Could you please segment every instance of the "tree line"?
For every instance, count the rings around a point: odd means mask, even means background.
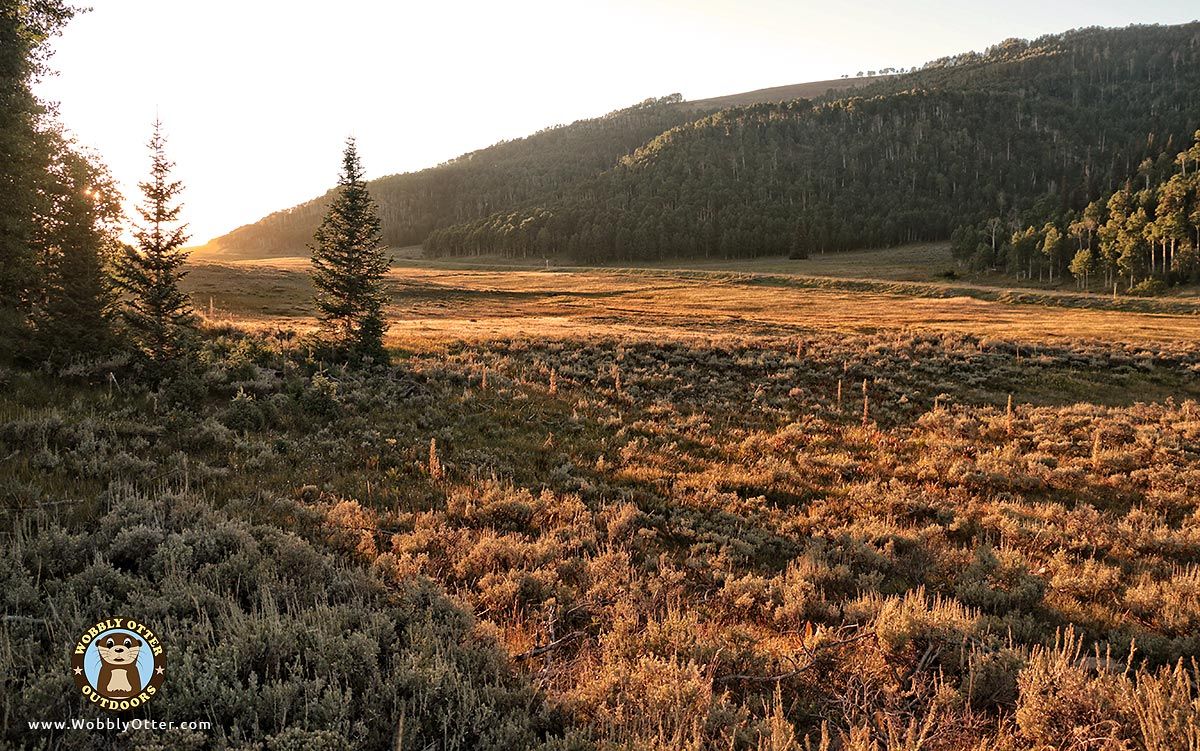
[[[0,362],[59,362],[127,354],[158,377],[185,359],[194,343],[198,318],[181,284],[187,273],[187,225],[181,221],[181,182],[173,178],[161,123],[155,122],[149,145],[150,172],[139,186],[143,198],[137,209],[140,220],[127,226],[133,242],[127,242],[122,198],[101,159],[76,145],[55,118],[53,108],[33,95],[32,86],[45,73],[50,41],[78,11],[59,0],[45,0],[35,3],[5,4],[0,18],[0,186]],[[347,142],[339,185],[313,238],[313,281],[326,344],[334,355],[384,357],[383,276],[389,264],[382,245],[377,207],[367,191],[353,140]]]
[[[120,197],[103,163],[73,142],[55,119],[51,109],[33,94],[32,85],[46,73],[50,41],[75,14],[75,9],[65,3],[49,1],[28,4],[5,2],[0,17],[0,159],[0,357],[12,357],[19,346],[24,353],[45,353],[68,341],[75,348],[103,348],[106,344],[104,330],[92,330],[92,323],[107,316],[112,292],[101,271],[112,259],[117,246]]]
[[[1029,215],[992,216],[978,225],[961,225],[951,235],[954,256],[978,268],[1004,268],[1019,278],[1060,279],[1069,273],[1080,290],[1091,290],[1098,284],[1104,289],[1116,289],[1123,280],[1127,291],[1154,292],[1167,285],[1200,281],[1200,131],[1195,132],[1195,142],[1172,159],[1144,160],[1133,178],[1111,193],[1089,202],[1083,209],[1040,215],[1036,209]]]

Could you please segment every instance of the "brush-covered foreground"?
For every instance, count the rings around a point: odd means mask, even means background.
[[[286,333],[250,336],[228,329],[209,331],[197,362],[152,391],[134,386],[115,363],[52,373],[4,372],[0,416],[1,594],[0,665],[4,746],[49,748],[428,749],[1076,749],[1200,749],[1200,385],[1200,345],[1185,343],[1133,344],[1018,341],[933,333],[705,337],[653,342],[636,336],[455,342],[398,352],[396,364],[354,371],[320,362]],[[98,617],[112,612],[158,625],[170,668],[162,694],[137,716],[212,720],[209,733],[32,733],[26,720],[89,715],[67,670],[69,644]]]

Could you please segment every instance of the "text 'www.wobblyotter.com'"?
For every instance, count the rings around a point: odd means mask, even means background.
[[[62,731],[69,730],[106,731],[153,730],[157,731],[176,730],[210,730],[213,724],[208,721],[177,722],[146,719],[123,720],[115,718],[101,718],[95,719],[75,718],[70,720],[29,720],[28,725],[30,730]]]

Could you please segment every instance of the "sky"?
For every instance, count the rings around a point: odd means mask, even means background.
[[[177,177],[185,182],[184,211],[194,245],[321,194],[336,182],[343,140],[355,135],[369,178],[421,169],[493,143],[676,92],[691,100],[884,68],[914,66],[945,55],[984,48],[1008,37],[1030,38],[1081,26],[1188,22],[1200,16],[1195,0],[1089,0],[982,2],[963,0],[812,2],[805,0],[594,0],[387,1],[225,0],[92,0],[92,11],[74,19],[54,45],[54,75],[37,84],[39,96],[59,103],[60,119],[82,144],[100,152],[132,207],[149,164],[145,144],[156,115],[162,119]]]

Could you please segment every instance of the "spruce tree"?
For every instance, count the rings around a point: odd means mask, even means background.
[[[117,278],[119,287],[127,293],[122,312],[130,334],[137,346],[158,365],[178,357],[183,351],[196,319],[190,298],[179,287],[187,272],[184,267],[189,253],[182,248],[188,239],[185,225],[178,222],[182,206],[175,201],[182,188],[182,183],[169,178],[173,164],[165,156],[165,143],[160,122],[156,120],[152,137],[148,145],[151,153],[151,171],[149,180],[138,184],[145,197],[138,210],[145,224],[135,227],[136,246],[125,246],[118,257]]]
[[[47,145],[43,127],[53,115],[33,92],[33,85],[46,71],[49,41],[78,11],[62,0],[41,0],[35,3],[6,0],[0,6],[0,361],[17,353],[25,354],[29,319],[38,294],[38,274],[35,244],[39,218],[47,211],[42,185],[45,181],[47,166]]]
[[[55,163],[56,179],[47,185],[45,192],[50,197],[53,210],[45,219],[41,246],[43,279],[41,287],[43,297],[36,320],[40,343],[54,355],[60,357],[76,354],[97,354],[112,344],[112,315],[115,298],[110,269],[114,254],[119,247],[120,196],[106,168],[93,156],[77,150],[69,141],[60,138]]]
[[[390,265],[381,241],[381,225],[376,204],[367,190],[354,139],[350,138],[346,143],[337,193],[314,237],[311,277],[316,291],[315,299],[322,326],[333,345],[347,355],[385,356],[382,340],[386,326],[383,312],[385,297],[382,281]]]

